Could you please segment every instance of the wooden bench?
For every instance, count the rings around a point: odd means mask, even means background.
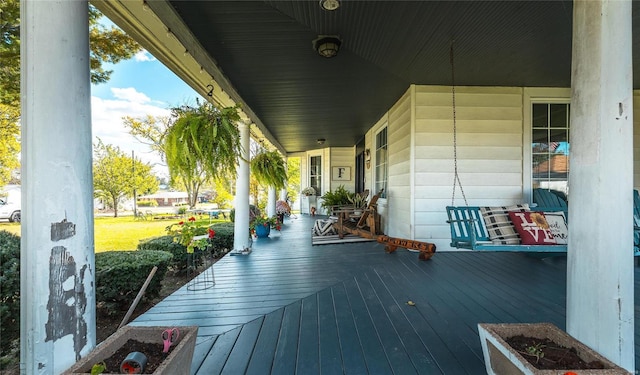
[[[446,207],[451,233],[451,247],[474,250],[499,251],[543,252],[548,253],[559,253],[567,251],[567,245],[528,245],[516,244],[512,245],[496,244],[492,242],[487,232],[479,206],[448,206]],[[549,208],[532,208],[531,211],[547,211]]]

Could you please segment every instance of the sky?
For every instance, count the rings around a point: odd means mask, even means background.
[[[196,99],[202,97],[146,51],[142,51],[133,58],[116,64],[104,64],[105,70],[114,70],[108,82],[96,85],[92,85],[91,90],[93,139],[96,144],[98,136],[106,144],[117,146],[122,151],[130,155],[133,150],[136,158],[153,166],[156,174],[160,176],[168,177],[168,172],[166,166],[162,165],[159,155],[150,151],[148,146],[138,141],[130,135],[124,125],[122,118],[126,116],[141,118],[147,115],[158,116],[166,116],[170,113],[169,108],[184,104],[194,104]]]

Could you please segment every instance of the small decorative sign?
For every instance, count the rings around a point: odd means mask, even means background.
[[[332,180],[337,181],[350,181],[351,179],[350,172],[351,168],[349,167],[333,167],[332,170]]]

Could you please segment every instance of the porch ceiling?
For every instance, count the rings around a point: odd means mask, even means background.
[[[571,61],[572,1],[343,1],[340,8],[332,12],[322,10],[317,1],[174,1],[149,1],[148,5],[179,40],[195,39],[199,47],[224,75],[238,94],[288,153],[318,148],[317,138],[327,139],[323,147],[353,146],[412,84],[451,85],[450,44],[455,41],[455,85],[514,86],[570,86]],[[312,49],[312,42],[319,35],[339,35],[343,43],[336,58],[322,58]],[[634,88],[640,87],[640,69],[637,63],[634,69]],[[634,62],[640,57],[639,38],[634,39]],[[633,35],[638,35],[640,23],[634,22]],[[639,17],[634,7],[634,21]]]

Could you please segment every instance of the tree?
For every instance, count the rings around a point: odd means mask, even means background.
[[[14,143],[14,139],[19,141],[20,135],[19,119],[20,113],[20,0],[0,0],[0,62],[0,127],[0,187],[6,183],[6,175],[19,166],[18,156],[19,148]],[[141,47],[121,30],[115,27],[108,28],[99,24],[99,19],[103,16],[94,6],[89,6],[89,25],[91,82],[95,84],[108,81],[113,71],[103,69],[103,63],[116,63],[122,60],[131,58],[134,54],[140,51]]]
[[[0,59],[3,63],[0,67],[0,103],[15,106],[19,106],[20,86],[20,0],[0,0]],[[91,82],[95,84],[108,81],[113,71],[103,69],[103,63],[115,63],[130,58],[142,48],[121,30],[115,27],[108,28],[99,24],[99,20],[103,15],[94,6],[89,6],[89,25]]]
[[[172,181],[182,181],[189,195],[191,207],[195,206],[199,189],[203,183],[210,180],[236,174],[236,167],[237,161],[241,154],[240,136],[236,124],[240,118],[236,107],[218,108],[208,103],[198,104],[198,107],[183,106],[173,109],[173,116],[175,120],[166,134],[164,141],[164,150]]]
[[[295,202],[297,197],[300,192],[301,186],[301,170],[300,172],[301,164],[301,157],[291,157],[287,159],[287,173],[288,177],[287,184],[287,193],[289,198],[291,202]]]
[[[172,118],[161,116],[156,117],[149,115],[145,117],[141,118],[134,118],[126,115],[123,119],[123,125],[129,129],[129,133],[140,142],[149,146],[151,150],[159,153],[161,160],[166,161],[166,156],[164,150],[164,140],[171,125]]]
[[[105,200],[114,210],[114,217],[118,217],[118,206],[121,199],[133,197],[134,188],[138,192],[148,194],[155,192],[158,188],[158,181],[152,173],[152,166],[134,159],[123,152],[117,147],[112,145],[106,145],[98,138],[98,143],[94,145],[94,161],[93,165],[94,183],[94,196]]]
[[[19,167],[18,155],[20,151],[20,143],[19,136],[20,132],[19,125],[19,111],[17,108],[0,104],[0,187],[5,185],[12,179],[12,172]]]

